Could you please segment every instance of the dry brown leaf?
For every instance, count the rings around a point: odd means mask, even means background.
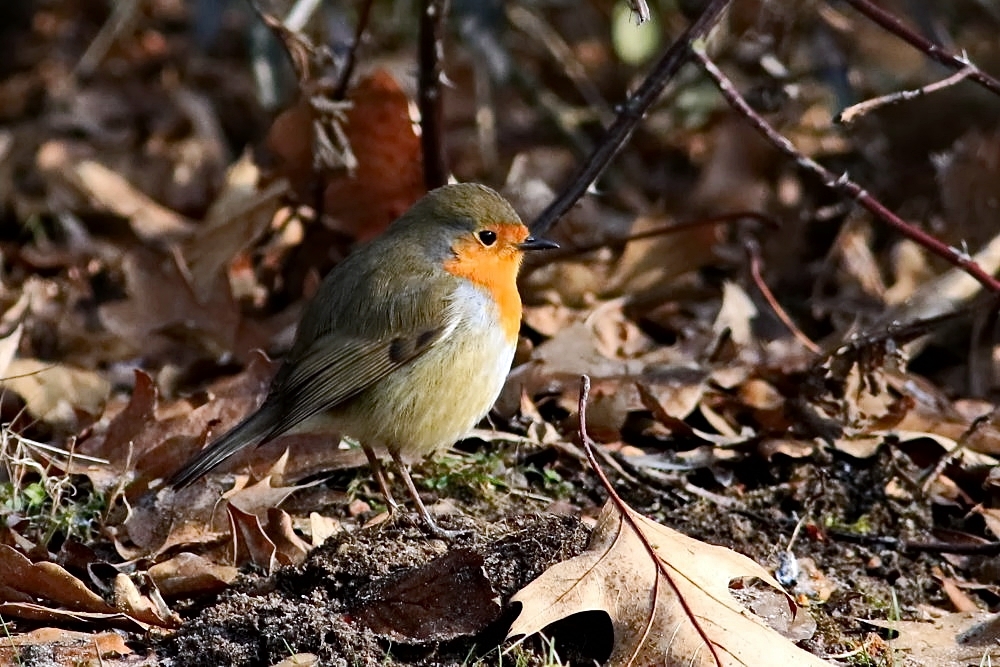
[[[89,438],[82,443],[80,448],[83,453],[90,454],[103,458],[109,462],[109,466],[105,467],[84,468],[78,471],[90,475],[97,488],[102,489],[115,485],[127,468],[133,466],[136,444],[139,434],[155,421],[154,415],[157,402],[157,390],[153,379],[143,371],[136,369],[134,389],[128,403],[111,421],[103,437]],[[104,477],[103,483],[96,479]]]
[[[722,305],[713,325],[713,331],[720,336],[724,330],[728,330],[733,341],[738,344],[741,348],[750,344],[754,339],[752,325],[752,320],[759,314],[752,300],[742,287],[734,283],[728,281],[724,284]]]
[[[43,627],[28,633],[5,636],[0,645],[0,664],[11,665],[21,665],[23,658],[17,648],[34,646],[44,647],[49,654],[50,664],[69,665],[90,665],[96,659],[124,656],[133,653],[122,636],[114,632],[87,633],[51,627]]]
[[[678,276],[714,261],[714,247],[721,238],[721,225],[705,225],[678,232],[631,242],[627,245],[613,272],[613,277],[604,292],[607,296],[627,294],[631,295],[648,291],[660,290]],[[661,217],[637,217],[630,233],[637,234],[666,226],[669,221]]]
[[[982,284],[961,268],[953,268],[925,282],[912,292],[906,300],[885,311],[878,323],[884,324],[893,323],[906,323],[925,318],[931,318],[957,310],[982,291]],[[1000,234],[992,238],[972,256],[971,260],[987,273],[994,274],[1000,267]]]
[[[345,132],[358,163],[354,173],[341,175],[328,181],[324,194],[325,212],[335,219],[337,228],[360,240],[374,238],[425,193],[420,142],[409,114],[409,100],[389,71],[379,69],[360,81],[348,96],[353,105],[345,112],[346,119]]]
[[[13,374],[8,372],[9,365],[13,362],[19,346],[23,329],[23,323],[19,323],[14,329],[0,340],[0,377],[6,377]]]
[[[79,579],[54,562],[44,562],[33,563],[26,557],[10,547],[0,544],[0,572],[4,573],[5,584],[36,599],[42,598],[73,610],[100,613],[115,613],[117,610],[83,584]]]
[[[161,340],[181,339],[187,347],[200,346],[210,357],[232,352],[242,355],[252,348],[263,346],[266,342],[250,334],[250,340],[239,340],[249,327],[232,295],[228,281],[222,273],[216,273],[210,288],[196,293],[194,286],[186,279],[176,256],[138,248],[129,252],[123,261],[122,268],[126,281],[129,298],[101,305],[99,312],[105,327],[123,339],[129,341],[145,354],[151,354],[150,349],[165,343]]]
[[[730,591],[730,581],[754,576],[781,591],[780,585],[757,563],[727,548],[702,543],[656,523],[626,508],[624,516],[613,501],[606,503],[585,554],[553,566],[511,599],[523,606],[507,637],[530,635],[543,630],[549,624],[579,612],[598,610],[610,614],[615,637],[613,653],[605,664],[612,667],[627,665],[682,664],[693,667],[727,665],[761,666],[786,665],[825,665],[829,664],[797,647],[736,602]]]
[[[266,529],[277,550],[278,561],[283,565],[298,565],[304,562],[311,548],[310,544],[298,536],[295,532],[291,515],[283,510],[276,508],[272,508],[267,511],[267,524]]]
[[[474,635],[499,618],[501,611],[498,597],[483,568],[483,556],[470,549],[462,548],[453,550],[425,565],[391,576],[374,584],[371,589],[360,594],[360,602],[350,613],[360,623],[380,636],[401,642],[445,641],[465,635]]]
[[[165,626],[174,624],[138,618],[130,613],[123,613],[88,588],[77,578],[58,564],[46,561],[34,563],[15,550],[5,545],[0,545],[0,570],[3,574],[5,584],[0,590],[5,595],[0,600],[0,617],[4,616],[45,623],[94,623],[124,627],[134,630],[146,631],[153,625]],[[42,600],[59,606],[58,608],[25,600],[23,594],[28,594],[30,600]]]
[[[278,566],[277,547],[266,533],[260,519],[256,515],[244,512],[229,502],[226,507],[230,521],[233,538],[233,549],[232,562],[238,565],[249,561],[269,574],[273,572]]]
[[[282,455],[270,468],[266,474],[254,484],[236,487],[222,496],[236,506],[243,512],[259,514],[279,505],[292,494],[299,490],[319,484],[324,480],[320,479],[298,486],[290,486],[286,485],[272,486],[272,480],[283,478],[286,465],[289,459],[289,453],[287,449]]]
[[[166,561],[154,565],[147,571],[163,595],[170,598],[190,595],[216,593],[226,588],[238,575],[238,569],[227,565],[214,563],[198,555],[188,552],[183,552]]]
[[[885,438],[894,438],[900,445],[916,440],[927,439],[936,443],[947,453],[954,457],[955,461],[967,466],[987,469],[1000,464],[996,457],[972,451],[963,446],[957,441],[936,433],[915,431],[893,430],[884,432],[874,431],[869,435]]]
[[[245,512],[229,502],[226,507],[230,520],[233,537],[233,561],[237,564],[249,561],[270,574],[280,565],[296,565],[302,563],[311,546],[295,534],[290,515],[281,510],[273,508],[267,511],[265,520],[254,514]]]
[[[61,623],[74,625],[91,624],[104,628],[109,626],[118,627],[135,632],[147,632],[151,629],[149,625],[123,613],[110,613],[79,611],[53,608],[38,604],[19,602],[0,603],[0,617],[15,618],[42,623]]]
[[[873,232],[870,222],[858,214],[846,220],[835,241],[830,253],[839,258],[842,270],[858,285],[865,294],[877,299],[882,299],[886,292],[878,262],[871,249]]]
[[[325,542],[331,536],[342,530],[342,524],[338,519],[324,516],[316,512],[311,512],[309,516],[311,545],[314,548],[319,546]]]
[[[262,190],[258,188],[258,168],[253,164],[251,155],[247,153],[229,168],[224,188],[213,203],[206,216],[204,221],[182,247],[182,252],[190,272],[193,291],[197,299],[210,293],[216,278],[237,254],[255,242],[268,227],[279,207],[282,195],[287,191],[287,183],[283,180],[272,183]]]
[[[982,516],[987,529],[995,536],[1000,537],[1000,509],[992,508],[987,508],[980,506],[975,506],[971,511]]]
[[[3,387],[17,394],[23,398],[31,415],[47,422],[74,425],[76,421],[76,409],[92,414],[100,414],[110,391],[110,384],[100,375],[94,372],[61,364],[53,364],[35,359],[14,359],[7,366]]]
[[[933,278],[933,270],[928,261],[926,250],[915,242],[908,239],[902,239],[893,248],[891,254],[891,261],[895,282],[884,292],[884,301],[891,306],[898,306],[902,304],[914,294],[923,283],[927,282]]]
[[[134,391],[126,407],[113,416],[104,434],[99,432],[80,443],[79,452],[107,459],[111,465],[103,468],[88,467],[79,471],[88,475],[98,488],[104,489],[118,484],[123,474],[130,474],[130,482],[165,477],[180,468],[204,443],[207,438],[224,432],[256,406],[270,381],[276,365],[261,354],[255,354],[244,372],[219,381],[207,389],[211,400],[194,409],[185,399],[165,406],[159,403],[155,383],[151,377],[137,370]]]
[[[119,174],[97,162],[86,160],[74,166],[72,172],[77,184],[84,194],[106,209],[126,219],[138,237],[148,242],[158,242],[175,241],[185,237],[194,229],[193,223],[177,213],[157,203],[137,189]]]
[[[320,665],[319,657],[311,653],[297,653],[271,666],[274,667],[315,667]]]
[[[974,598],[962,590],[960,582],[954,578],[947,576],[940,567],[935,566],[932,569],[935,579],[940,583],[942,591],[955,610],[961,612],[975,612],[979,611],[979,606]]]
[[[174,628],[179,627],[182,619],[166,605],[155,586],[148,586],[148,593],[142,592],[133,580],[127,574],[119,573],[115,578],[113,584],[113,597],[117,608],[129,616],[149,625]],[[142,577],[148,582],[148,577]]]
[[[929,621],[877,621],[865,620],[865,624],[897,632],[899,636],[888,644],[892,649],[904,652],[914,661],[906,664],[927,665],[990,665],[989,659],[1000,657],[997,642],[1000,637],[1000,616],[983,611],[971,612],[939,613]]]

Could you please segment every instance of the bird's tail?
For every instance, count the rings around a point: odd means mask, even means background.
[[[168,485],[178,489],[184,488],[244,448],[256,446],[276,435],[275,431],[279,422],[280,412],[279,406],[265,402],[259,409],[248,416],[226,433],[200,452],[169,479]]]

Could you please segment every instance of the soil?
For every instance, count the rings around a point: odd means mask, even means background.
[[[182,609],[185,622],[180,631],[157,644],[158,655],[184,665],[271,665],[296,652],[314,653],[326,665],[437,665],[496,664],[505,633],[517,610],[509,605],[509,598],[548,567],[583,551],[590,529],[576,517],[542,513],[508,516],[492,523],[475,520],[476,506],[464,505],[465,516],[442,516],[441,526],[468,532],[450,543],[429,537],[410,517],[338,534],[312,552],[302,566],[281,569],[272,577],[250,574],[216,600]],[[859,619],[884,617],[895,604],[908,617],[922,604],[944,604],[934,572],[943,565],[939,556],[910,554],[878,542],[877,535],[930,541],[933,522],[923,504],[887,498],[884,491],[897,474],[888,451],[870,459],[855,459],[841,454],[820,453],[817,460],[793,460],[781,456],[767,463],[750,459],[729,468],[683,474],[657,484],[620,482],[618,489],[625,500],[655,520],[703,541],[733,548],[775,571],[787,550],[795,556],[791,561],[821,563],[821,569],[781,581],[793,592],[813,593],[824,585],[832,591],[825,603],[808,607],[820,630],[801,646],[819,655],[842,654],[873,630]],[[371,628],[357,616],[360,608],[386,595],[385,590],[459,551],[477,556],[490,592],[483,600],[498,599],[501,605],[473,630],[462,628],[457,638],[416,640]],[[613,639],[609,619],[597,611],[563,620],[547,632],[564,664],[590,664],[608,657]],[[442,587],[440,609],[416,606],[411,598],[392,611],[388,623],[400,625],[399,615],[438,616],[443,636],[456,621],[456,599],[474,594],[450,569],[447,580],[434,580]],[[527,643],[520,657],[529,664],[545,664],[548,647],[536,638]],[[596,486],[595,480],[581,480],[578,489]],[[496,514],[495,505],[482,507],[483,514]],[[580,513],[593,514],[597,506],[591,505]],[[695,488],[710,489],[708,494],[694,493]],[[730,479],[724,487],[717,478]]]
[[[249,576],[206,608],[189,611],[190,619],[177,634],[167,638],[159,645],[163,657],[185,665],[271,665],[295,652],[315,653],[325,665],[374,665],[396,664],[459,665],[486,658],[502,643],[513,611],[505,604],[482,620],[478,629],[451,640],[415,641],[370,629],[364,620],[364,612],[385,588],[449,554],[459,553],[483,572],[491,594],[481,601],[484,608],[497,598],[505,602],[517,591],[551,565],[582,552],[589,532],[578,518],[534,513],[486,525],[469,518],[442,520],[442,528],[469,531],[450,544],[429,537],[406,516],[384,525],[337,535],[312,552],[303,566],[281,570],[273,577]],[[448,627],[463,620],[455,617],[456,600],[477,592],[463,587],[467,581],[448,568],[440,579],[434,578],[436,607],[422,608],[411,599],[389,613],[393,615],[437,615],[435,636],[453,634]]]

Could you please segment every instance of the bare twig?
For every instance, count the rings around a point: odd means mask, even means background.
[[[711,0],[700,16],[675,40],[637,90],[622,105],[614,122],[607,130],[601,143],[584,163],[564,190],[538,217],[531,225],[532,234],[543,236],[559,218],[563,216],[588,189],[628,139],[636,126],[667,84],[676,74],[689,57],[689,46],[696,40],[704,39],[732,0]]]
[[[425,184],[428,190],[444,185],[448,178],[444,148],[444,142],[441,83],[445,19],[447,14],[447,0],[421,0],[419,51],[419,83],[418,104],[420,112],[421,138]]]
[[[333,100],[344,100],[356,62],[357,52],[368,25],[374,0],[365,0],[360,11],[353,41],[349,49],[332,96]]]
[[[76,65],[74,72],[76,76],[90,76],[95,72],[120,35],[131,30],[135,27],[140,14],[140,2],[136,0],[125,0],[113,4],[113,9],[111,14]]]
[[[808,336],[797,327],[791,318],[780,304],[764,280],[760,269],[761,261],[759,249],[755,241],[749,239],[746,243],[746,248],[750,261],[750,271],[753,281],[772,310],[779,319],[792,334],[798,340],[811,352],[815,354],[821,354],[821,349]]]
[[[561,260],[565,258],[588,253],[606,247],[622,247],[631,242],[668,235],[706,226],[724,223],[734,223],[746,219],[756,220],[774,229],[780,228],[780,224],[772,217],[764,213],[753,211],[737,211],[729,213],[659,226],[624,236],[611,238],[576,246],[569,246],[546,253],[546,260],[550,262]]]
[[[1000,81],[981,70],[970,62],[966,56],[957,56],[907,27],[899,18],[868,0],[845,0],[855,9],[888,31],[894,34],[924,53],[932,59],[955,70],[961,70],[967,68],[972,68],[969,78],[995,93],[1000,94]]]
[[[692,45],[692,51],[708,75],[713,79],[724,98],[737,111],[772,144],[780,151],[795,161],[801,168],[814,174],[828,187],[854,199],[864,208],[905,236],[952,264],[961,268],[985,287],[993,292],[1000,292],[1000,282],[984,270],[964,251],[950,247],[943,242],[901,219],[845,174],[837,176],[814,160],[800,153],[789,140],[778,132],[754,110],[736,89],[734,84],[706,54],[704,43],[699,42]]]
[[[840,112],[834,120],[835,122],[847,125],[852,123],[860,117],[882,107],[896,104],[913,99],[953,86],[971,76],[976,70],[971,66],[966,66],[965,68],[945,79],[927,85],[917,89],[900,91],[868,100],[851,106]]]

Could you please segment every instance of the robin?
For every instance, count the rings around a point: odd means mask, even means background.
[[[352,253],[328,274],[302,316],[293,344],[259,408],[195,456],[168,483],[176,488],[185,487],[245,447],[256,447],[296,427],[308,430],[307,421],[333,420],[345,436],[361,445],[391,513],[398,510],[373,447],[382,445],[394,461],[427,529],[434,535],[448,534],[436,525],[419,496],[404,458],[422,457],[452,445],[486,415],[499,395],[513,360],[523,308],[515,281],[525,252],[559,247],[551,241],[533,238],[510,204],[494,190],[478,184],[454,184],[435,189],[416,203],[380,236]]]

